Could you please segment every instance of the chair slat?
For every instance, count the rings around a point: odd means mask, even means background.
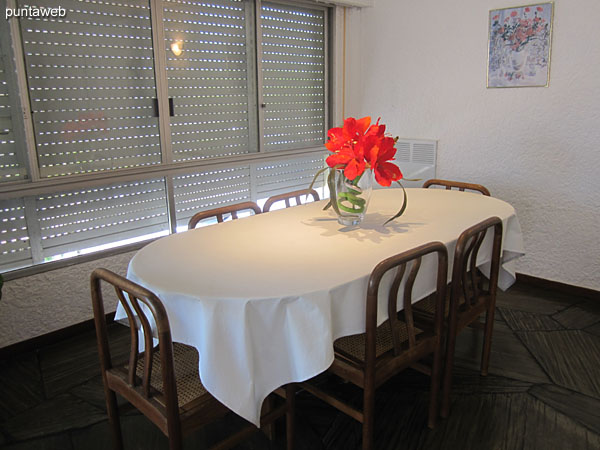
[[[259,214],[262,212],[259,206],[254,202],[242,202],[234,204],[199,212],[191,217],[188,223],[188,229],[190,230],[195,228],[200,221],[210,218],[216,218],[218,223],[224,223],[226,215],[231,215],[233,221],[234,220],[238,219],[238,213],[242,211],[251,211],[255,214]]]
[[[454,188],[458,189],[460,191],[465,192],[465,190],[477,191],[484,195],[489,196],[491,195],[489,190],[484,186],[479,184],[456,181],[451,180],[435,179],[431,179],[424,182],[423,188],[428,188],[432,186],[440,186],[445,187],[446,190],[450,190]]]
[[[291,207],[290,199],[294,198],[296,200],[296,204],[298,205],[302,204],[302,197],[304,197],[306,201],[309,195],[312,197],[313,201],[319,201],[320,199],[318,192],[313,189],[302,189],[269,197],[265,203],[262,212],[268,212],[274,204],[280,201],[284,201],[286,208]]]

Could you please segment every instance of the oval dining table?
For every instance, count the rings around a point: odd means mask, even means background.
[[[384,222],[398,211],[402,202],[402,189],[380,189],[373,192],[365,220],[358,226],[346,227],[338,223],[332,210],[323,211],[325,200],[199,228],[158,239],[139,250],[131,260],[128,269],[128,278],[153,291],[164,303],[170,323],[173,340],[194,346],[199,351],[199,374],[207,390],[230,409],[254,424],[259,425],[261,405],[268,394],[286,383],[304,381],[326,370],[334,359],[333,343],[338,337],[365,332],[365,302],[368,278],[376,264],[388,257],[431,241],[440,241],[447,246],[451,262],[458,237],[463,230],[491,216],[497,216],[503,221],[503,246],[499,285],[504,290],[516,280],[512,261],[524,253],[521,229],[514,208],[503,200],[473,193],[435,189],[407,189],[408,207],[403,215],[384,226]],[[412,293],[415,302],[435,290],[435,260],[424,260]],[[488,273],[491,247],[484,241],[477,263],[481,270]],[[378,314],[378,324],[387,319],[387,309],[382,298]],[[116,319],[124,318],[124,312],[118,307]]]

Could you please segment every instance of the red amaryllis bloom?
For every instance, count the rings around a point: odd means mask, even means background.
[[[339,127],[331,128],[328,132],[329,141],[325,145],[327,149],[333,152],[341,150],[343,147],[352,145],[362,137],[369,127],[371,120],[369,116],[357,120],[354,118],[350,117],[344,120],[344,127]]]
[[[344,166],[344,174],[349,180],[353,180],[364,172],[366,165],[362,145],[349,145],[343,147],[338,151],[331,155],[326,160],[327,166],[334,168],[337,166]]]
[[[399,168],[394,163],[388,162],[396,155],[395,141],[392,137],[384,137],[377,139],[372,142],[367,142],[364,151],[366,158],[374,172],[376,180],[381,186],[390,186],[392,181],[399,181],[403,176]]]

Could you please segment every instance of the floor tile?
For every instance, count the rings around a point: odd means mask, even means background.
[[[590,308],[586,307],[588,305],[584,303],[571,306],[567,309],[553,315],[552,317],[566,328],[571,329],[583,329],[600,322],[600,315]]]
[[[57,435],[44,438],[29,440],[28,441],[9,445],[1,447],[5,450],[69,450],[73,449],[71,442],[67,434]]]
[[[101,410],[106,411],[106,405],[102,379],[100,374],[84,383],[76,386],[70,389],[69,393],[94,406]],[[128,404],[127,400],[117,394],[117,402],[120,406]]]
[[[52,346],[40,351],[40,363],[46,396],[49,398],[69,390],[73,387],[87,381],[99,374],[99,361],[96,344],[95,332],[91,331],[58,345]],[[114,340],[114,345],[111,349],[111,355],[119,361],[127,357],[129,333],[127,328],[114,323],[111,327],[111,339]]]
[[[593,335],[600,337],[600,323],[598,323],[596,324],[586,328],[585,331]]]
[[[16,415],[0,425],[4,433],[13,441],[21,441],[50,435],[66,431],[75,428],[82,428],[106,419],[105,412],[69,394],[62,394],[46,401],[31,409]]]
[[[532,383],[549,383],[549,379],[536,360],[508,326],[502,321],[496,319],[494,326],[490,359],[489,374],[505,377]],[[477,372],[479,371],[483,341],[483,331],[467,328],[458,335],[455,357],[455,366],[472,369]]]
[[[529,393],[538,399],[556,410],[577,421],[595,433],[600,435],[600,399],[589,397],[555,385],[539,385],[531,388]]]
[[[122,416],[120,420],[124,446],[125,450],[135,450],[164,449],[168,449],[168,442],[166,438],[154,424],[140,414],[134,415]],[[74,450],[104,450],[113,448],[111,430],[107,419],[85,429],[79,430],[74,430],[70,433]]]
[[[455,367],[453,371],[453,379],[452,392],[456,394],[471,394],[475,395],[497,393],[512,393],[527,392],[534,385],[530,382],[489,374],[486,376],[481,376],[478,370],[474,370],[470,368],[459,367]]]
[[[525,312],[517,310],[504,308],[497,308],[497,312],[502,316],[510,328],[514,331],[535,331],[552,330],[565,329],[562,325],[551,317],[544,314]]]
[[[9,418],[40,403],[44,400],[42,385],[42,381],[36,354],[33,352],[29,352],[7,361],[0,362],[0,422]]]
[[[419,447],[426,449],[446,449],[455,448],[479,450],[484,449],[581,449],[592,450],[600,444],[600,436],[528,394],[496,394],[481,396],[460,396],[453,401],[450,417],[440,423]]]
[[[572,304],[580,300],[552,291],[517,283],[510,288],[505,292],[499,289],[497,293],[496,306],[508,309],[513,309],[526,312],[544,314],[550,315],[562,311]]]
[[[574,330],[566,330],[564,331],[527,332],[518,332],[519,336],[555,384],[600,399],[600,340],[594,336],[585,332]]]

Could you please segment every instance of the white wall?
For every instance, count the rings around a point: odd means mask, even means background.
[[[519,4],[514,2],[499,3],[495,0],[465,0],[457,3],[440,0],[376,0],[373,8],[347,10],[347,67],[345,115],[382,117],[382,121],[395,136],[438,139],[438,177],[476,182],[487,186],[493,195],[509,202],[516,208],[523,230],[527,254],[517,262],[519,272],[547,279],[600,290],[600,26],[600,0],[555,0],[555,7],[550,82],[549,88],[486,89],[488,10]]]
[[[90,289],[90,274],[94,268],[104,267],[122,275],[126,275],[127,264],[135,252],[131,252],[58,269],[5,282],[3,289],[3,296],[0,302],[0,348],[82,322],[93,317]],[[107,291],[104,296],[106,313],[114,312],[118,300],[113,292]]]

